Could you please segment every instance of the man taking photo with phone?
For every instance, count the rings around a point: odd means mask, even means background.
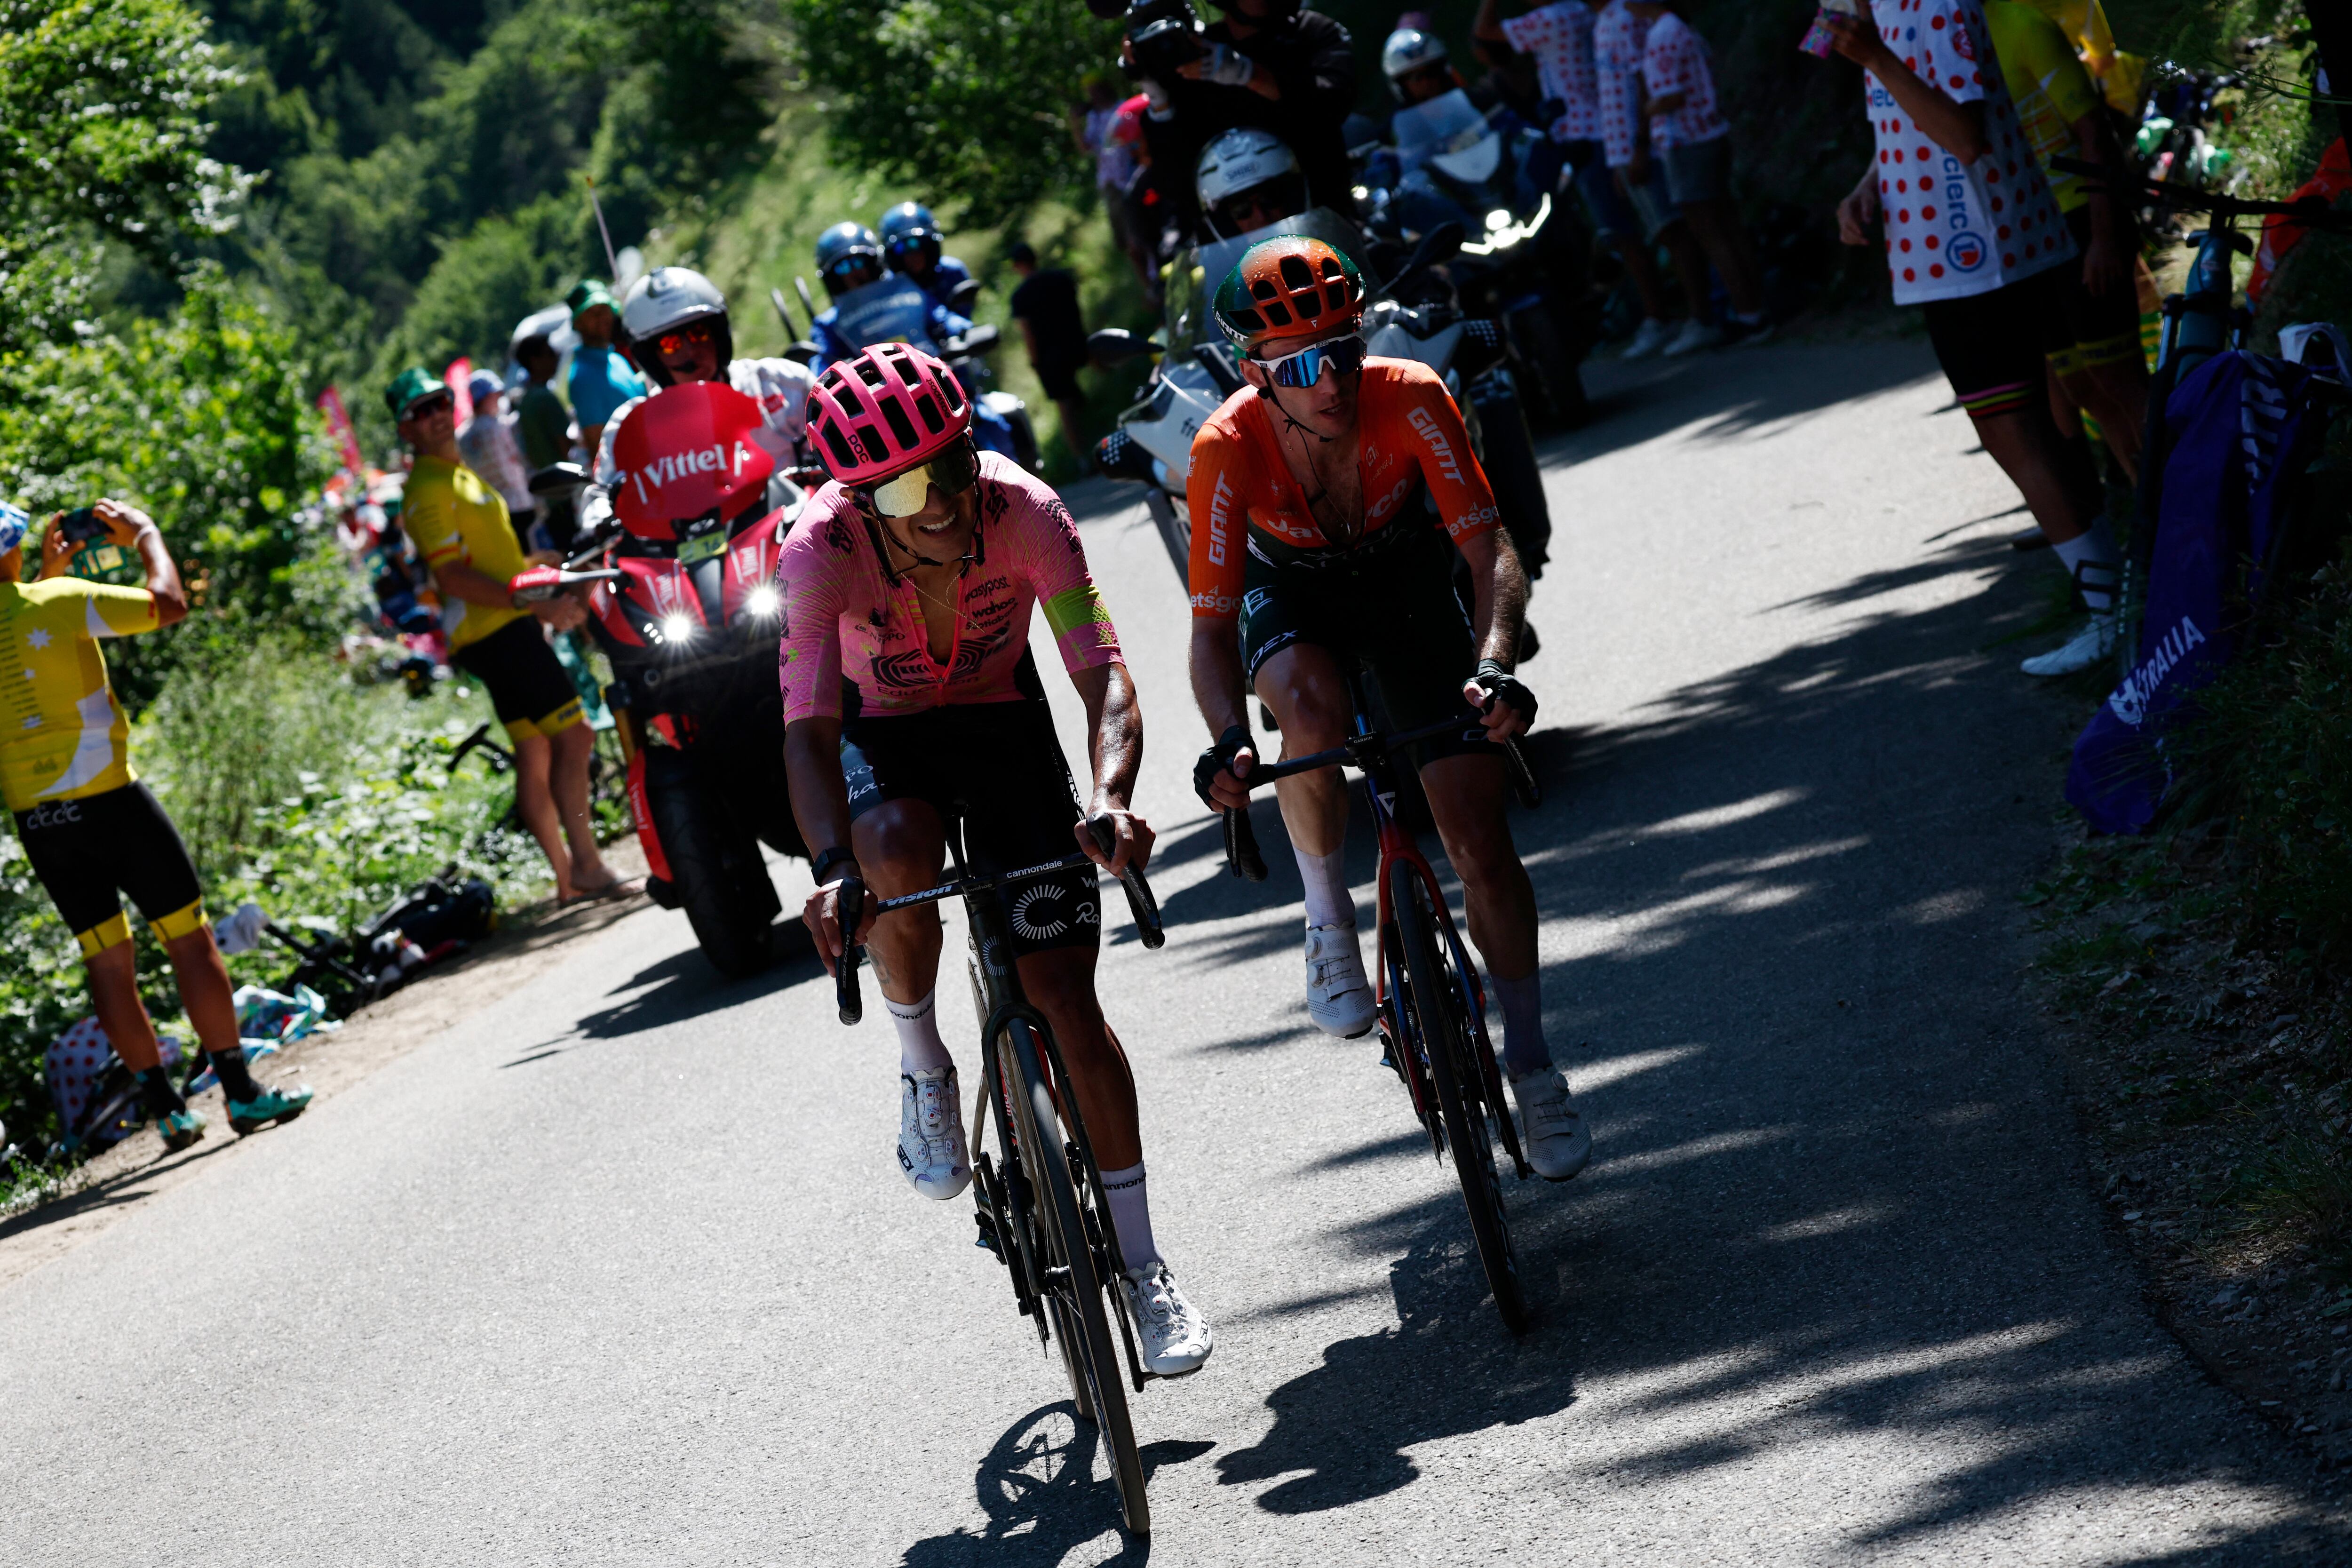
[[[157,525],[140,510],[111,500],[51,519],[43,535],[37,580],[24,582],[25,511],[0,503],[0,787],[30,864],[81,947],[97,1018],[139,1089],[169,1152],[201,1138],[205,1121],[189,1109],[163,1066],[155,1028],[141,1000],[124,896],[139,908],[172,963],[184,1010],[225,1091],[231,1127],[241,1135],[300,1114],[313,1096],[310,1089],[264,1087],[253,1079],[242,1052],[230,980],[205,916],[196,871],[173,823],[129,764],[127,717],[112,695],[98,638],[152,631],[185,618],[189,601]],[[67,574],[78,552],[102,540],[136,554],[145,567],[145,587],[89,582]]]

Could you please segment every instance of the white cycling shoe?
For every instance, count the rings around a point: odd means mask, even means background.
[[[1374,1028],[1377,1014],[1355,927],[1331,925],[1309,927],[1306,932],[1306,951],[1307,1011],[1318,1028],[1342,1038],[1359,1038]]]
[[[2074,674],[2100,664],[2113,656],[2117,636],[2116,616],[2113,613],[2092,616],[2086,626],[2066,644],[2048,653],[2023,660],[2021,666],[2022,672],[2034,677],[2052,678]]]
[[[1511,1080],[1512,1093],[1519,1107],[1526,1157],[1538,1174],[1549,1181],[1563,1182],[1574,1177],[1586,1165],[1591,1154],[1591,1135],[1572,1100],[1563,1075],[1555,1068],[1545,1068]]]
[[[1139,1331],[1141,1363],[1151,1373],[1168,1378],[1196,1371],[1209,1358],[1213,1347],[1213,1334],[1207,1321],[1182,1294],[1166,1263],[1156,1262],[1143,1269],[1129,1271],[1119,1279]]]
[[[951,1066],[902,1076],[902,1121],[896,1149],[898,1160],[912,1188],[926,1197],[944,1202],[962,1194],[971,1184],[971,1171],[961,1110],[955,1068]]]
[[[1628,361],[1650,357],[1659,353],[1672,337],[1672,331],[1667,322],[1655,317],[1645,317],[1631,341],[1621,352],[1619,357]]]

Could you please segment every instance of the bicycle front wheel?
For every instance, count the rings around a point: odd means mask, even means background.
[[[1041,1201],[1040,1226],[1045,1234],[1046,1292],[1054,1327],[1065,1335],[1063,1351],[1075,1378],[1083,1370],[1096,1423],[1109,1448],[1126,1527],[1136,1535],[1149,1535],[1150,1525],[1143,1470],[1130,1419],[1116,1342],[1106,1313],[1104,1291],[1110,1285],[1097,1271],[1068,1153],[1070,1141],[1064,1133],[1037,1041],[1025,1022],[1015,1017],[1001,1037],[1010,1056],[1005,1080],[1019,1087],[1015,1097],[1024,1165]]]
[[[1475,1031],[1469,1026],[1470,994],[1454,968],[1441,962],[1440,917],[1417,867],[1401,860],[1391,868],[1391,903],[1404,952],[1412,1007],[1424,1043],[1430,1081],[1434,1090],[1480,1259],[1501,1317],[1513,1334],[1525,1332],[1531,1321],[1508,1230],[1485,1107],[1483,1081],[1471,1055]]]

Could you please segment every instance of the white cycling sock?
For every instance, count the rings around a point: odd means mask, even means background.
[[[1294,847],[1305,889],[1304,900],[1307,924],[1311,927],[1337,925],[1353,929],[1357,924],[1356,907],[1344,873],[1345,845],[1328,855],[1315,855]]]
[[[1507,1077],[1516,1079],[1554,1066],[1543,1032],[1540,991],[1540,971],[1513,981],[1489,974],[1487,984],[1500,1007],[1504,1019],[1503,1064]]]
[[[908,1075],[953,1066],[952,1058],[939,1032],[936,1011],[937,987],[917,1003],[904,1004],[885,997],[886,1005],[898,1029],[901,1051],[900,1072]]]
[[[1139,1162],[1131,1167],[1101,1173],[1105,1192],[1125,1266],[1130,1273],[1162,1261],[1152,1235],[1147,1194],[1145,1165]]]
[[[2057,557],[2077,584],[2088,609],[2095,615],[2112,614],[2115,607],[2115,594],[2120,573],[2120,560],[2104,517],[2092,529],[2072,540],[2053,545]]]

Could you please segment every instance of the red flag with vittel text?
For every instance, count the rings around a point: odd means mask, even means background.
[[[363,472],[365,466],[360,446],[337,388],[331,383],[319,395],[316,405],[323,412],[329,423],[331,434],[338,444],[345,468],[355,475]]]
[[[460,357],[448,363],[444,374],[444,381],[455,398],[455,426],[461,430],[470,421],[473,412],[470,381],[472,370],[469,358]]]
[[[773,458],[750,437],[764,423],[757,402],[724,383],[689,383],[658,391],[627,413],[614,439],[614,456],[617,472],[611,490],[614,508],[625,526],[644,538],[673,538],[673,525],[719,510],[728,516],[761,493],[773,469]]]

